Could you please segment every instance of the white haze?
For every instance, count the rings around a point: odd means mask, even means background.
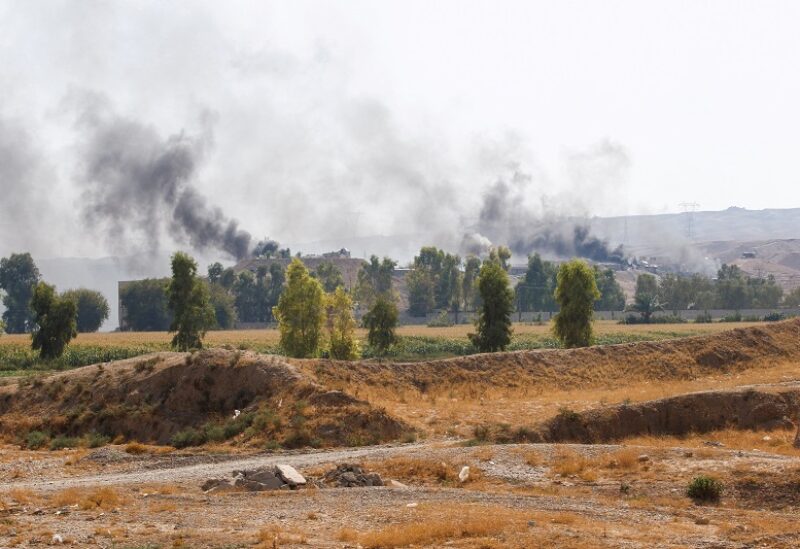
[[[703,209],[785,207],[800,205],[800,166],[796,161],[800,115],[800,73],[794,70],[800,39],[796,29],[800,5],[790,2],[557,2],[507,1],[191,2],[57,0],[36,2],[0,2],[0,256],[29,249],[38,258],[137,255],[125,273],[159,274],[165,269],[160,258],[178,248],[196,249],[196,240],[165,218],[163,226],[121,230],[117,222],[141,223],[142,215],[127,219],[124,204],[115,217],[100,221],[86,212],[99,182],[87,181],[87,128],[75,98],[95,97],[119,120],[139,129],[157,145],[174,139],[203,142],[187,184],[208,213],[237,222],[256,239],[269,236],[296,249],[319,251],[340,241],[358,253],[385,252],[406,260],[418,244],[435,243],[457,250],[465,233],[482,232],[481,212],[498,182],[515,186],[513,208],[489,228],[500,241],[523,226],[568,216],[615,215],[677,211],[681,202],[699,202]]]

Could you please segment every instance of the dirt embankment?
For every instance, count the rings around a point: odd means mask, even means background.
[[[290,437],[298,445],[311,442],[327,445],[376,443],[396,439],[408,430],[402,422],[342,392],[326,390],[280,357],[215,349],[194,354],[162,353],[106,364],[85,367],[0,388],[0,433],[17,434],[35,429],[72,436],[95,432],[113,437],[167,443],[180,431],[212,424],[227,432],[242,431],[254,423],[262,435],[279,443]]]
[[[399,363],[372,361],[343,362],[329,361],[295,361],[296,365],[327,386],[336,387],[363,385],[386,391],[414,388],[424,393],[429,390],[446,389],[461,385],[503,387],[524,387],[539,386],[563,389],[591,386],[607,386],[621,382],[688,379],[770,365],[783,361],[800,361],[800,320],[792,320],[764,326],[736,329],[719,334],[662,341],[600,346],[580,349],[526,351],[477,355],[425,362]]]
[[[589,410],[579,413],[564,411],[536,430],[530,437],[539,441],[595,443],[614,441],[630,437],[646,435],[671,435],[680,436],[692,433],[701,433],[728,428],[756,430],[768,430],[781,427],[790,428],[800,409],[800,383],[789,384],[729,391],[710,391],[687,394],[636,404],[612,406]]]

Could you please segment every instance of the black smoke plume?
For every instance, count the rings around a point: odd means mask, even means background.
[[[132,120],[116,116],[96,106],[82,115],[79,126],[86,137],[82,158],[81,178],[86,190],[84,197],[85,220],[96,230],[104,230],[112,246],[129,252],[129,242],[136,242],[135,251],[154,253],[161,249],[161,239],[167,230],[176,241],[187,243],[199,251],[214,249],[240,260],[250,254],[251,234],[238,228],[237,221],[230,219],[217,207],[212,206],[192,185],[207,139],[193,138],[182,133],[163,138],[153,128]]]
[[[599,262],[623,263],[626,259],[622,246],[613,247],[606,241],[591,235],[589,227],[578,218],[564,214],[563,210],[551,205],[543,189],[536,188],[532,176],[515,169],[508,179],[500,179],[487,189],[483,196],[477,224],[462,237],[461,252],[479,255],[487,253],[491,245],[507,245],[514,255],[525,257],[535,252],[564,258],[580,257]],[[531,203],[530,197],[535,197],[539,200]]]

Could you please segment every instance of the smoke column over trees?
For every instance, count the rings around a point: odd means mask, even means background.
[[[82,150],[79,181],[84,185],[83,206],[84,219],[93,229],[106,230],[111,247],[128,251],[129,244],[137,241],[139,250],[154,253],[161,249],[162,230],[168,230],[176,240],[186,242],[196,250],[216,249],[236,259],[244,258],[249,254],[252,237],[249,233],[238,228],[238,222],[225,216],[221,209],[213,206],[191,184],[210,136],[206,135],[196,138],[181,133],[162,138],[153,128],[133,120],[116,116],[105,106],[93,102],[79,118],[79,125],[85,140]]]
[[[562,257],[577,256],[604,262],[622,262],[626,258],[621,245],[613,248],[605,241],[590,234],[590,229],[584,220],[591,209],[586,201],[599,201],[609,188],[614,189],[624,183],[629,162],[626,152],[620,145],[607,141],[602,141],[590,150],[569,155],[564,159],[570,189],[557,195],[551,195],[546,192],[548,185],[546,178],[535,178],[514,165],[511,175],[498,180],[483,193],[477,222],[465,231],[461,246],[465,253],[484,254],[492,244],[507,245],[515,255],[526,256],[534,252],[549,252]]]

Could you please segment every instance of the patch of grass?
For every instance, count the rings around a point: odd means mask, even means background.
[[[89,448],[98,448],[107,445],[110,441],[110,437],[106,436],[100,434],[95,432],[91,432],[84,436],[84,444]]]
[[[25,441],[27,448],[36,450],[42,448],[47,444],[49,440],[49,436],[45,433],[41,431],[32,431],[27,434]]]
[[[68,448],[75,448],[79,446],[81,442],[80,438],[60,435],[52,439],[49,446],[50,450],[58,450]]]

